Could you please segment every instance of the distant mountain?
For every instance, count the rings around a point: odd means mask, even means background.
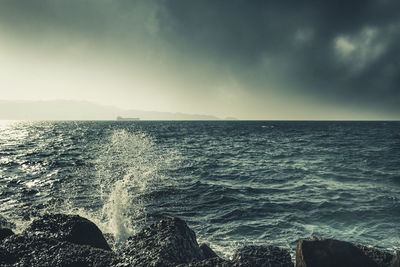
[[[177,113],[150,111],[130,110],[119,109],[115,107],[102,105],[86,101],[55,100],[49,101],[12,101],[0,100],[0,120],[116,120],[117,116],[139,118],[142,120],[218,120],[220,119],[214,116],[193,114]]]
[[[217,117],[208,115],[189,114],[181,113],[174,113],[164,112],[150,111],[128,110],[121,112],[120,116],[127,117],[132,117],[139,118],[142,120],[220,120]]]

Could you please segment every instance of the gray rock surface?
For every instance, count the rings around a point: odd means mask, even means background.
[[[204,257],[207,259],[213,258],[217,258],[218,256],[208,245],[203,243],[203,244],[200,245],[200,248],[203,252]]]
[[[383,267],[389,267],[393,259],[393,255],[389,253],[381,251],[371,247],[367,247],[362,245],[355,245],[363,251],[365,255],[374,261],[378,266]]]
[[[294,265],[291,259],[290,253],[286,250],[278,247],[270,246],[247,246],[238,250],[234,255],[232,260],[233,266],[246,266],[275,267],[293,267]]]
[[[118,254],[112,252],[101,232],[95,224],[88,220],[76,215],[48,214],[41,216],[35,220],[20,234],[14,234],[11,229],[0,225],[0,266],[117,266],[121,267],[130,266],[165,266],[194,267],[293,267],[290,254],[287,250],[271,246],[247,246],[240,249],[236,252],[231,260],[222,259],[206,244],[198,245],[195,233],[187,226],[186,222],[178,218],[170,218],[154,223],[128,239],[125,245]],[[372,266],[389,267],[400,267],[400,252],[395,257],[391,254],[372,248],[332,239],[315,239],[301,240],[297,246],[296,263],[297,267],[329,266],[337,266],[368,267]],[[6,221],[5,225],[12,225]]]
[[[129,264],[133,266],[175,266],[181,264],[185,264],[206,259],[203,251],[199,246],[196,239],[195,233],[187,226],[186,222],[178,218],[171,218],[162,220],[153,224],[149,227],[144,229],[136,235],[129,238],[121,254],[123,259]]]
[[[79,245],[64,241],[59,241],[55,239],[38,236],[13,235],[0,242],[0,266],[72,266],[112,266],[118,264],[118,260],[116,256],[113,252],[102,249],[94,248],[87,245]]]
[[[33,236],[37,236],[49,238],[53,238],[60,241],[66,241],[80,245],[88,245],[92,247],[112,251],[99,228],[92,222],[87,219],[77,215],[55,214],[45,214],[32,222],[23,233],[24,235]]]
[[[234,255],[232,260],[225,260],[218,257],[210,258],[205,260],[184,265],[178,265],[181,267],[185,266],[190,267],[293,267],[294,265],[291,259],[290,253],[287,250],[276,247],[270,246],[247,246],[238,250]]]
[[[309,240],[301,240],[297,246],[296,257],[296,267],[318,267],[322,266],[327,267],[335,267],[339,266],[344,267],[374,267],[379,265],[366,255],[363,250],[351,243],[332,239],[311,239]]]
[[[189,263],[190,264],[185,264],[177,265],[177,267],[232,267],[233,265],[233,263],[227,260],[217,257],[213,258],[206,259],[202,261]]]

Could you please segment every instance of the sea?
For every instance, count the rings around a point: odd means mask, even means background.
[[[313,236],[339,239],[370,246],[393,252],[400,249],[400,121],[0,121],[0,215],[12,222],[16,232],[23,230],[37,215],[49,212],[79,214],[95,222],[103,232],[112,236],[112,246],[119,250],[127,238],[152,223],[166,217],[181,217],[195,232],[199,243],[206,243],[221,256],[230,258],[235,250],[246,245],[273,245],[288,249],[294,255],[298,241]]]

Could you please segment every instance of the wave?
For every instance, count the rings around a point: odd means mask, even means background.
[[[165,165],[169,163],[174,156],[158,147],[152,137],[142,132],[130,132],[126,130],[114,130],[107,141],[102,147],[100,151],[96,166],[100,198],[103,204],[100,214],[106,232],[112,233],[117,244],[123,242],[131,235],[138,231],[146,220],[147,213],[147,196],[167,177],[163,171],[167,169]]]

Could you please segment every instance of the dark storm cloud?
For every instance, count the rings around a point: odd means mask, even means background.
[[[268,84],[270,71],[275,76],[281,76],[281,82],[285,84],[286,89],[299,90],[330,98],[334,101],[348,101],[355,104],[366,104],[400,112],[400,15],[400,1],[304,1],[169,1],[165,3],[175,31],[173,38],[183,47],[196,47],[195,51],[205,52],[213,58],[229,64],[237,64],[246,70],[245,75],[256,73],[260,83]],[[271,64],[263,66],[264,59],[270,60]],[[278,71],[282,68],[283,73],[277,73],[274,67],[275,63]],[[237,72],[238,77],[242,74]]]
[[[17,34],[23,35],[31,41],[53,37],[78,37],[84,39],[89,42],[94,42],[109,40],[116,42],[134,41],[138,39],[144,41],[151,37],[154,33],[152,27],[157,26],[154,17],[158,11],[157,6],[153,1],[132,1],[92,0],[86,0],[82,1],[74,0],[67,1],[63,0],[39,0],[35,1],[27,0],[5,0],[0,3],[0,29],[3,28],[13,31]]]
[[[152,1],[104,0],[91,1],[27,0],[0,2],[0,21],[2,26],[33,38],[41,38],[43,33],[80,35],[90,41],[106,40],[128,46],[132,43],[142,43],[150,49],[163,47],[167,53],[178,55],[177,60],[210,61],[218,72],[229,71],[250,93],[263,95],[271,83],[285,95],[294,92],[317,96],[328,101],[338,101],[363,106],[377,107],[400,114],[400,0],[313,1],[231,0],[222,1],[208,0],[197,1],[177,0]]]

